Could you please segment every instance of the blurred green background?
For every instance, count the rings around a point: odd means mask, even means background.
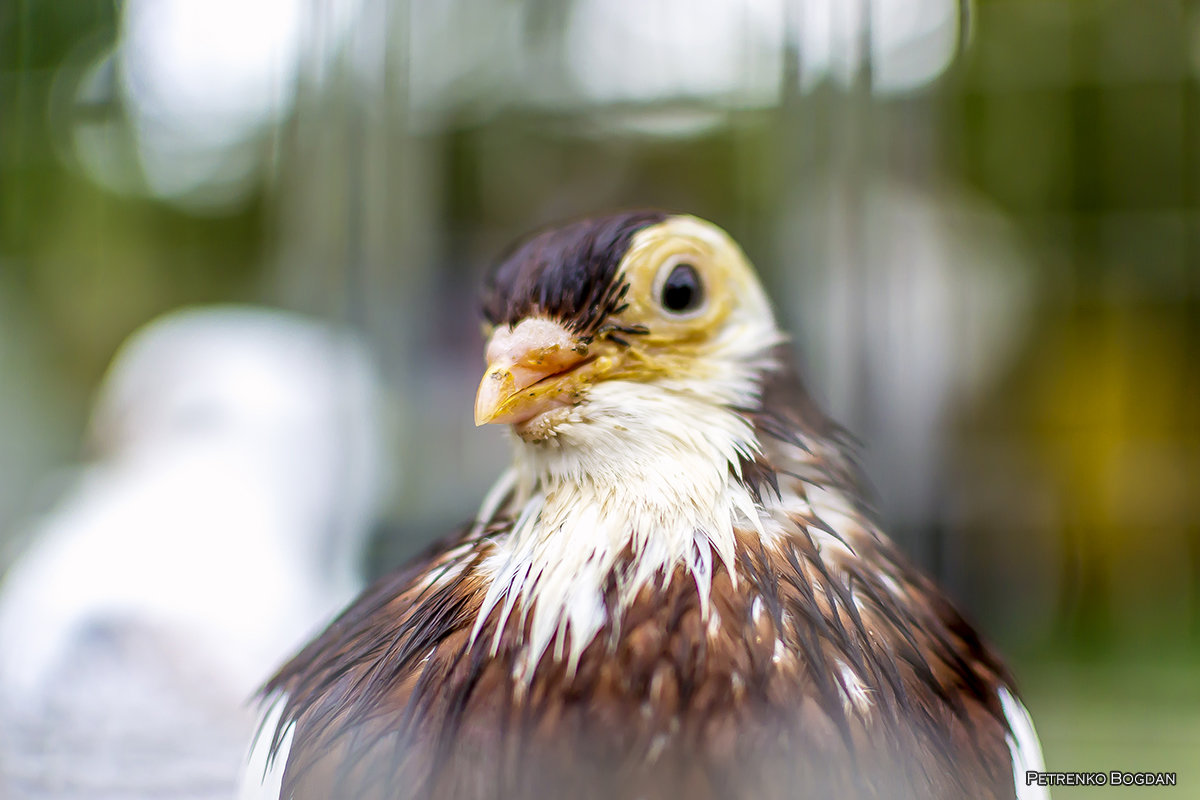
[[[364,331],[384,364],[395,421],[392,452],[401,467],[368,568],[379,573],[431,536],[469,517],[506,456],[497,434],[473,429],[470,410],[481,362],[475,291],[481,271],[515,236],[552,220],[622,206],[661,206],[709,217],[732,232],[756,262],[791,332],[815,394],[868,444],[865,466],[892,532],[1011,657],[1053,770],[1178,770],[1177,796],[1200,796],[1200,262],[1200,3],[1180,0],[747,0],[574,0],[413,0],[108,1],[4,0],[0,4],[0,569],[19,549],[29,520],[52,505],[81,449],[90,397],[118,343],[154,316],[181,305],[219,301],[259,302],[308,312]]]

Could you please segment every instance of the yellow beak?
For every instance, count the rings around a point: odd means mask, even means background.
[[[571,405],[579,394],[579,382],[571,380],[568,374],[587,359],[587,345],[574,337],[562,324],[546,319],[534,317],[524,320],[513,328],[502,327],[497,329],[490,340],[486,351],[488,367],[479,386],[475,406],[475,421],[477,426],[492,423],[520,424],[552,409]]]

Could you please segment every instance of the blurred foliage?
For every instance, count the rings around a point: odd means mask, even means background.
[[[1024,353],[987,405],[971,412],[963,447],[983,439],[1018,437],[1025,468],[1042,478],[1052,494],[1054,523],[1044,533],[1059,537],[1058,635],[1091,646],[1119,638],[1165,645],[1200,629],[1200,375],[1200,148],[1200,102],[1195,71],[1197,20],[1195,4],[1154,0],[1147,2],[1067,3],[981,2],[974,45],[959,90],[948,97],[961,119],[956,138],[962,175],[1006,209],[1039,253],[1041,307]]]
[[[94,386],[117,345],[147,319],[181,304],[248,297],[262,259],[267,222],[260,198],[231,215],[207,218],[194,216],[146,198],[117,196],[99,187],[70,160],[62,131],[53,126],[50,109],[58,71],[82,45],[93,49],[116,42],[118,5],[110,2],[53,3],[17,0],[0,5],[0,289],[17,292],[41,329],[38,333],[54,346],[56,365],[80,388]],[[73,115],[120,114],[120,109],[76,107]]]
[[[1014,665],[1025,679],[1022,683],[1026,704],[1032,709],[1049,770],[1084,771],[1157,771],[1178,773],[1178,788],[1130,787],[1108,790],[1118,797],[1139,799],[1163,796],[1164,792],[1182,797],[1192,796],[1200,778],[1195,756],[1200,740],[1200,684],[1195,680],[1198,665],[1193,654],[1174,654],[1165,658],[1131,654],[1103,659],[1065,659],[1055,653],[1044,653],[1040,658]],[[1052,792],[1056,800],[1097,796],[1095,788],[1059,787]]]

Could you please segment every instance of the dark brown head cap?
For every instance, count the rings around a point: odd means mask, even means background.
[[[616,285],[617,269],[636,232],[667,219],[670,215],[662,211],[641,210],[600,217],[589,218],[540,232],[523,241],[489,273],[484,285],[483,314],[492,325],[513,324],[532,314],[540,314],[562,321],[578,333],[587,333],[615,311],[623,294],[622,287]]]

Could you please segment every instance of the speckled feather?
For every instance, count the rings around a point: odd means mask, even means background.
[[[1013,726],[1004,706],[1013,682],[1001,663],[945,598],[883,537],[860,491],[849,438],[809,401],[781,349],[734,360],[757,376],[751,391],[720,412],[750,432],[749,443],[720,451],[725,479],[755,507],[756,519],[711,540],[712,552],[690,553],[642,581],[646,550],[614,551],[600,577],[598,614],[570,618],[536,603],[572,603],[559,582],[553,592],[519,592],[518,582],[535,588],[547,571],[490,589],[511,562],[530,509],[542,509],[516,481],[504,482],[475,525],[429,549],[403,570],[379,582],[274,677],[263,692],[282,706],[271,748],[284,758],[283,798],[676,798],[1015,798]],[[489,281],[484,313],[497,326],[537,313],[560,319],[580,336],[599,336],[622,300],[621,257],[641,229],[665,217],[650,211],[579,223],[535,237],[500,264]],[[537,618],[559,620],[553,646],[531,646]],[[578,620],[602,620],[579,641],[571,641]],[[681,398],[691,389],[677,383],[668,391]],[[606,546],[603,538],[576,546]]]
[[[578,797],[779,797],[812,796],[1013,798],[1014,794],[1004,719],[995,690],[1011,682],[1003,667],[944,598],[868,523],[865,512],[855,530],[837,532],[854,557],[821,543],[829,528],[818,518],[795,515],[789,536],[769,547],[748,531],[740,537],[735,590],[723,565],[714,568],[710,621],[704,621],[694,585],[677,574],[662,591],[645,591],[633,606],[588,646],[573,677],[547,652],[526,689],[512,680],[518,614],[511,615],[494,657],[483,645],[494,635],[496,611],[473,647],[469,635],[483,595],[477,566],[514,521],[502,514],[486,526],[437,545],[403,571],[381,581],[273,679],[267,691],[287,696],[284,718],[295,725],[283,796],[391,798]],[[813,486],[844,485],[853,470],[845,459],[816,459],[792,442],[810,436],[799,428],[767,437],[770,455],[756,464],[763,481],[802,496]],[[870,699],[869,714],[855,706],[844,675],[852,675]],[[807,469],[803,480],[771,467],[773,462]],[[784,416],[772,424],[794,425]]]

